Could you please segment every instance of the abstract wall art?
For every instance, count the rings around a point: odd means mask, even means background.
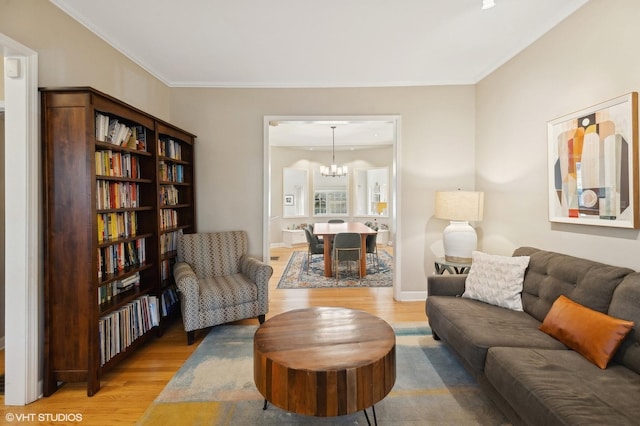
[[[548,122],[549,221],[556,222],[638,229],[640,225],[638,210],[638,94],[634,92]]]

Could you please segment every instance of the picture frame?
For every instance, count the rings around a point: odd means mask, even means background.
[[[292,194],[288,194],[284,195],[284,205],[287,206],[293,206],[295,203],[295,196]]]
[[[551,222],[639,229],[640,225],[638,210],[638,92],[633,92],[558,118],[548,122],[548,162],[549,218]]]

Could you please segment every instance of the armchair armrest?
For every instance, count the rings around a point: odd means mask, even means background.
[[[465,290],[465,283],[467,275],[465,273],[461,275],[432,275],[428,277],[428,296],[459,296],[463,294]]]
[[[181,303],[182,313],[185,325],[185,331],[188,332],[199,328],[199,289],[198,278],[189,264],[184,262],[177,262],[174,266],[174,278],[181,295]]]
[[[249,278],[252,282],[256,283],[258,290],[258,299],[260,303],[265,309],[265,314],[268,310],[268,283],[273,273],[273,268],[269,265],[257,259],[247,255],[243,255],[240,262],[241,272]]]

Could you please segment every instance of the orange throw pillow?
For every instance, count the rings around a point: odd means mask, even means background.
[[[606,368],[609,362],[619,347],[622,341],[634,326],[633,322],[615,318],[586,307],[575,302],[565,296],[561,295],[555,301],[539,329],[550,335],[577,352],[602,369]]]

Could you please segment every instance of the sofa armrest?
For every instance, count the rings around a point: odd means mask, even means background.
[[[428,277],[428,296],[460,296],[464,293],[465,289],[466,274],[458,274],[454,275],[432,275]]]
[[[257,259],[244,254],[240,260],[241,272],[249,278],[252,282],[256,283],[258,290],[258,299],[261,309],[264,313],[268,312],[268,283],[273,273],[273,268],[269,265]]]
[[[199,288],[198,279],[196,275],[189,264],[184,262],[177,262],[174,266],[173,273],[176,284],[180,292],[180,296],[182,313],[185,329],[188,332],[199,328]]]

